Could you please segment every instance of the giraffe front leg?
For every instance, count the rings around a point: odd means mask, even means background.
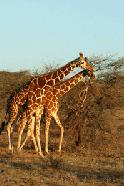
[[[39,151],[40,156],[43,157],[44,157],[42,152],[41,149],[40,135],[40,122],[42,113],[42,109],[40,112],[36,112],[36,139]]]
[[[53,115],[54,118],[57,124],[60,128],[61,131],[60,138],[59,146],[58,153],[61,154],[61,150],[63,138],[64,130],[63,126],[62,126],[58,116],[56,113],[55,115]]]
[[[44,156],[41,150],[40,136],[40,122],[36,124],[36,138],[38,147],[38,151],[41,157],[45,157]]]
[[[46,144],[45,145],[45,153],[48,154],[49,154],[48,149],[48,140],[49,134],[48,136],[50,123],[51,117],[52,116],[47,116],[46,118],[46,122],[45,135]]]

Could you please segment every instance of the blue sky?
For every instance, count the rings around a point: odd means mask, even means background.
[[[13,71],[33,69],[37,69],[42,68],[43,64],[49,64],[54,63],[62,65],[71,60],[78,57],[78,54],[81,50],[87,56],[105,54],[115,54],[118,56],[124,56],[124,0],[106,0],[102,1],[98,0],[32,0],[0,0],[0,70],[6,70]]]

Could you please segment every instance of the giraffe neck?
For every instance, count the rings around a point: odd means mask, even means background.
[[[77,67],[79,66],[78,60],[77,58],[77,62],[76,64],[76,60],[70,62],[64,66],[53,72],[51,72],[47,74],[44,76],[40,76],[35,78],[33,82],[32,80],[32,83],[39,86],[39,87],[43,87],[44,85],[53,86],[61,81],[66,76]]]
[[[58,98],[62,96],[69,91],[71,90],[69,89],[71,89],[81,81],[81,80],[85,75],[84,76],[83,71],[80,72],[74,76],[70,78],[70,79],[63,82],[58,85],[55,85],[52,89],[56,91],[55,94],[56,94]]]

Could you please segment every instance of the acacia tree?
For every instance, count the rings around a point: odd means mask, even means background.
[[[115,74],[115,75],[120,73],[120,74],[124,72],[124,59],[123,57],[119,58],[117,58],[113,55],[109,55],[107,56],[94,56],[90,57],[90,63],[94,66],[97,78],[105,78],[106,76],[110,76]]]

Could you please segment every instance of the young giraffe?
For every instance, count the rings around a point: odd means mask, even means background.
[[[51,72],[45,75],[35,77],[30,80],[19,92],[13,96],[11,104],[9,106],[9,113],[8,111],[5,117],[5,120],[0,130],[0,134],[6,125],[7,125],[7,129],[9,142],[9,150],[12,150],[11,137],[12,130],[12,126],[16,119],[20,109],[25,104],[28,99],[29,101],[30,105],[28,108],[28,110],[32,109],[32,100],[34,103],[37,99],[37,105],[39,100],[34,96],[37,95],[42,97],[42,96],[44,93],[45,85],[52,86],[58,83],[75,68],[77,67],[86,68],[90,68],[90,66],[88,63],[86,58],[84,58],[82,53],[80,53],[80,57],[70,62],[64,66],[53,72]],[[20,128],[20,133],[18,141],[18,149],[20,145],[21,136],[23,129],[21,130]],[[22,122],[25,121],[26,114],[25,112],[23,113]],[[34,137],[32,136],[33,141],[35,145],[36,150],[37,149],[37,145],[36,145]]]
[[[40,122],[41,115],[43,112],[43,110],[44,106],[47,111],[46,122],[46,128],[45,132],[46,140],[45,152],[48,153],[48,134],[50,123],[51,117],[54,117],[55,120],[58,125],[61,129],[61,134],[59,148],[59,152],[61,152],[61,146],[63,138],[63,134],[64,130],[62,126],[58,116],[57,113],[59,107],[58,102],[59,98],[62,96],[77,84],[78,84],[85,75],[85,73],[86,72],[82,71],[81,72],[77,74],[73,77],[68,80],[65,81],[53,86],[49,87],[46,88],[46,93],[39,101],[39,107],[38,105],[36,109],[35,107],[36,116],[40,118],[37,118],[40,120],[36,121],[36,138],[40,155],[43,157],[43,155],[41,151],[40,140]],[[28,130],[27,135],[24,141],[20,147],[19,150],[21,150],[25,144],[29,137],[32,137],[34,130],[34,120],[32,120],[32,123],[28,122]],[[91,71],[91,74],[89,71],[90,76],[93,76],[93,71]]]

